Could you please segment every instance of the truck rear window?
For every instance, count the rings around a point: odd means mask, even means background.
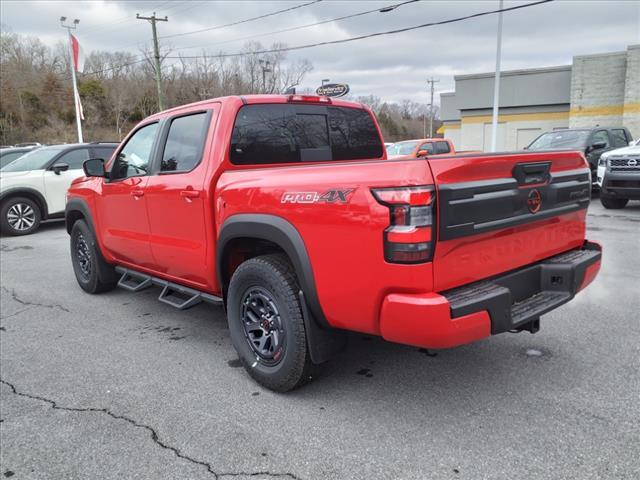
[[[269,164],[380,158],[383,154],[383,147],[372,117],[367,111],[353,108],[306,105],[272,104],[244,105],[238,112],[232,135],[230,158],[231,162],[238,165]]]

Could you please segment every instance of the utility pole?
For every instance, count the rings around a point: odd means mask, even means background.
[[[433,78],[427,80],[427,83],[430,84],[430,96],[429,113],[430,119],[429,138],[433,138],[433,121],[434,117],[433,112],[434,85],[435,83],[439,83],[439,80],[436,80]],[[426,119],[425,121],[425,131],[426,129]],[[425,134],[426,136],[426,131]]]
[[[61,27],[68,29],[69,55],[69,60],[72,77],[74,98],[75,112],[77,128],[78,142],[83,143],[79,97],[77,86],[76,69],[72,44],[71,34],[71,30],[76,28],[80,21],[81,20],[75,19],[73,21],[73,25],[64,25],[68,17],[60,16]]]
[[[149,21],[151,23],[153,36],[156,77],[157,90],[159,111],[164,110],[164,104],[162,92],[161,81],[160,58],[158,40],[156,26],[156,22],[162,21],[167,22],[169,17],[160,18],[156,17],[156,13],[154,11],[152,17],[143,17],[136,13],[136,19],[145,20]]]
[[[498,19],[497,44],[496,55],[496,64],[494,86],[494,97],[492,119],[491,152],[495,152],[497,148],[497,133],[498,125],[499,103],[500,81],[501,55],[502,32],[503,18],[503,13],[500,11]],[[503,10],[503,0],[500,0],[498,9]]]

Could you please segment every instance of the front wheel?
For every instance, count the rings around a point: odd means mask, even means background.
[[[0,226],[3,233],[14,236],[27,235],[36,231],[40,224],[42,216],[40,209],[34,201],[28,198],[22,197],[15,197],[4,201],[0,211]]]
[[[600,199],[603,206],[607,209],[620,209],[624,208],[627,204],[629,200],[624,198],[614,198],[602,195],[601,194]]]
[[[227,314],[232,342],[243,365],[251,377],[266,388],[280,392],[285,392],[298,387],[311,379],[312,366],[308,349],[297,280],[291,264],[284,255],[266,255],[247,260],[239,266],[233,275],[229,287],[227,301]]]
[[[105,261],[102,256],[96,241],[95,236],[87,224],[84,220],[79,220],[74,223],[71,231],[70,242],[71,257],[74,273],[78,283],[82,289],[89,293],[99,293],[113,289],[117,284],[118,278],[114,268]]]

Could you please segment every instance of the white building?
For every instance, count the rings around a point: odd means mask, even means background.
[[[573,57],[573,65],[501,72],[497,150],[518,150],[526,146],[541,133],[562,128],[605,126],[626,126],[635,138],[640,137],[640,45],[634,45],[621,52]],[[458,150],[490,150],[494,73],[455,76],[455,92],[441,94],[441,118],[444,123],[439,133],[452,140]]]

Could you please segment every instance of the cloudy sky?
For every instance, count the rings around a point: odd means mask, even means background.
[[[86,50],[127,50],[138,54],[141,46],[150,43],[151,29],[149,23],[134,19],[136,14],[168,16],[169,21],[158,24],[159,36],[177,35],[169,38],[161,38],[161,45],[172,48],[173,54],[198,55],[205,49],[212,52],[238,52],[250,36],[268,46],[277,41],[293,46],[345,38],[444,20],[496,9],[499,0],[422,1],[406,4],[386,13],[376,12],[349,19],[278,34],[268,34],[273,31],[308,24],[400,3],[404,0],[373,1],[326,0],[262,19],[198,33],[191,32],[238,21],[307,3],[312,0],[270,1],[91,1],[42,1],[38,2],[2,0],[0,8],[1,25],[16,33],[36,36],[51,46],[65,38],[58,19],[61,15],[81,20],[77,35]],[[307,58],[314,64],[314,71],[306,78],[303,86],[315,88],[325,78],[349,84],[354,95],[374,94],[392,102],[406,97],[427,104],[426,78],[433,77],[440,80],[435,92],[451,91],[454,86],[453,75],[491,71],[495,65],[497,14],[459,22],[342,44],[311,48],[288,53],[288,59]],[[574,55],[624,50],[627,45],[640,43],[640,0],[555,0],[553,2],[505,13],[502,64],[504,70],[569,64]],[[505,8],[530,2],[505,0]]]

